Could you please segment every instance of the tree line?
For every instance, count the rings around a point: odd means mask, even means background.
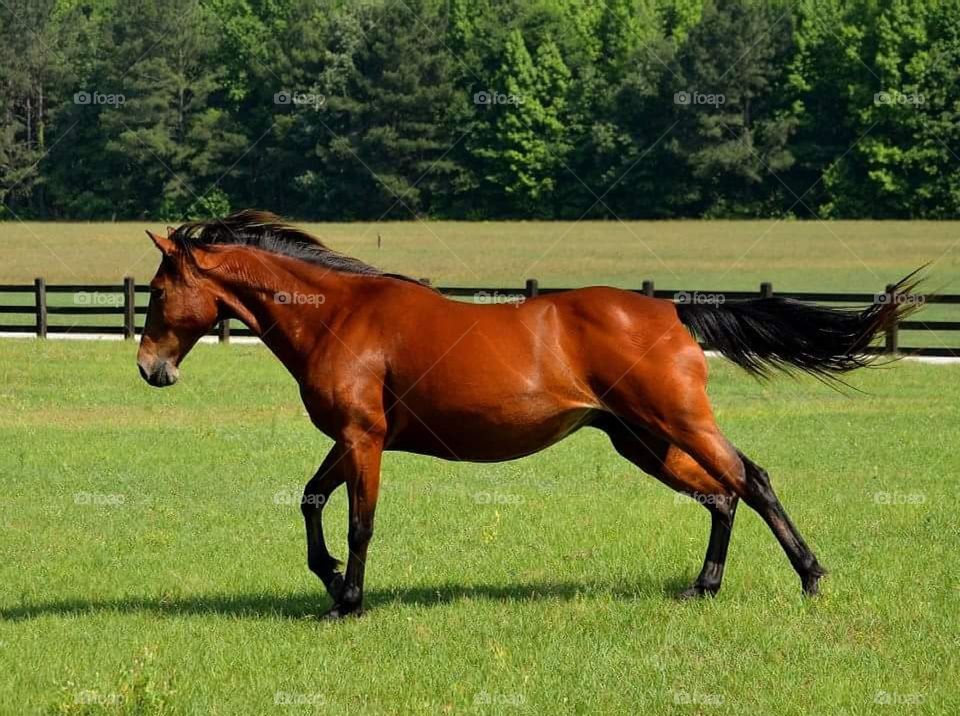
[[[960,0],[602,0],[3,0],[0,8],[0,218],[108,219],[205,217],[252,205],[303,219],[338,220],[412,219],[749,217],[753,216],[957,218],[960,203]]]

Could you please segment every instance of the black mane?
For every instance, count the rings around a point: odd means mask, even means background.
[[[205,247],[223,245],[248,246],[298,259],[334,270],[354,274],[395,278],[416,283],[422,282],[404,275],[384,272],[358,259],[340,253],[328,247],[315,237],[285,222],[273,213],[249,209],[245,209],[221,218],[184,223],[170,236],[189,256],[193,247]]]

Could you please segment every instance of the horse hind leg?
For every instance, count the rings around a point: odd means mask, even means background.
[[[800,578],[804,593],[811,596],[818,593],[818,582],[825,572],[789,517],[774,491],[766,472],[733,447],[721,433],[712,420],[698,426],[681,426],[673,431],[673,440],[686,452],[692,456],[718,481],[743,500],[760,515],[774,534]]]
[[[740,453],[723,435],[716,424],[706,392],[706,365],[700,352],[699,361],[685,360],[662,364],[670,367],[656,375],[634,380],[632,375],[624,375],[604,395],[604,403],[631,425],[645,425],[668,444],[675,446],[701,466],[711,478],[725,488],[725,492],[742,499],[763,518],[774,534],[801,580],[803,591],[810,596],[817,593],[819,579],[825,572],[790,519],[775,493],[765,471]],[[722,540],[718,537],[718,554]]]
[[[704,505],[711,515],[711,527],[707,550],[701,572],[693,585],[679,594],[680,598],[688,598],[714,595],[719,591],[725,567],[730,539],[738,501],[737,496],[724,491],[715,493],[697,493],[694,497]]]
[[[740,452],[739,455],[745,467],[747,479],[755,498],[761,507],[757,510],[770,527],[791,559],[792,564],[800,577],[804,593],[812,597],[819,592],[819,580],[828,573],[820,564],[787,514],[774,491],[767,472]]]
[[[721,586],[738,498],[723,485],[710,476],[695,460],[662,438],[658,438],[639,427],[635,428],[613,419],[606,426],[602,426],[618,453],[644,471],[678,492],[689,495],[708,510],[711,516],[711,526],[709,540],[701,571],[693,584],[679,594],[680,599],[716,595]]]

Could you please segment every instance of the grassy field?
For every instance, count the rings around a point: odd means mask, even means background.
[[[392,271],[430,278],[438,285],[490,285],[521,286],[525,277],[537,277],[543,286],[576,286],[600,283],[635,289],[646,278],[667,289],[755,290],[761,281],[772,281],[776,290],[876,291],[924,263],[933,262],[939,285],[960,293],[960,222],[806,222],[766,220],[760,221],[582,222],[430,222],[330,224],[303,224],[332,247]],[[163,231],[163,225],[144,223],[30,223],[0,222],[0,283],[28,282],[41,275],[51,283],[105,282],[118,283],[125,274],[145,281],[152,276],[159,261],[143,230]],[[383,247],[377,250],[377,235],[381,235]]]
[[[0,714],[23,713],[474,713],[829,714],[960,713],[958,610],[960,562],[958,515],[960,367],[904,363],[852,377],[865,394],[839,394],[811,380],[756,383],[722,362],[713,362],[711,391],[722,427],[741,448],[769,470],[785,504],[831,574],[817,600],[804,600],[790,565],[759,518],[744,507],[737,517],[724,589],[716,600],[679,603],[672,596],[696,576],[706,543],[708,515],[617,458],[602,436],[587,430],[538,456],[502,465],[452,464],[403,454],[388,455],[367,583],[368,612],[362,619],[329,625],[309,619],[328,603],[304,562],[298,492],[329,446],[305,418],[293,383],[264,349],[254,346],[199,346],[185,364],[181,383],[165,392],[148,388],[135,373],[133,344],[0,340]],[[326,514],[335,554],[344,554],[345,496],[338,492]]]
[[[923,264],[931,261],[929,288],[960,294],[960,222],[785,222],[765,221],[583,222],[500,222],[486,223],[418,222],[369,224],[304,224],[332,247],[392,271],[430,278],[438,285],[520,287],[527,277],[537,277],[542,286],[567,287],[601,284],[637,289],[646,278],[662,289],[757,290],[761,281],[771,281],[777,291],[877,291]],[[138,223],[30,223],[0,222],[0,283],[31,283],[35,276],[44,276],[49,283],[119,283],[126,274],[147,282],[156,270],[158,255],[144,234],[145,227],[160,232],[164,226]],[[906,332],[901,345],[960,346],[960,332]],[[120,325],[121,317],[56,315],[50,317],[51,325]],[[118,295],[50,294],[50,305],[108,303],[121,299]],[[926,320],[960,320],[958,309],[932,306],[919,314]],[[31,294],[1,295],[2,303],[32,305]],[[32,324],[32,315],[0,315],[0,323]],[[384,246],[377,250],[377,234]]]
[[[367,584],[368,616],[352,623],[325,625],[311,620],[328,602],[305,564],[298,494],[330,445],[307,421],[292,381],[263,349],[253,346],[197,346],[177,387],[167,391],[150,390],[135,373],[133,344],[2,341],[0,345],[0,629],[0,713],[716,713],[947,713],[960,711],[958,470],[960,366],[899,365],[853,376],[865,395],[840,395],[811,380],[756,383],[722,362],[714,362],[711,390],[721,423],[736,444],[769,470],[789,510],[831,573],[818,600],[802,600],[797,579],[764,524],[745,508],[738,515],[724,590],[715,601],[679,604],[672,596],[695,577],[706,545],[708,514],[618,459],[603,437],[588,430],[536,457],[501,465],[456,464],[389,454]],[[308,224],[329,245],[393,271],[429,277],[438,285],[518,286],[530,275],[547,287],[604,283],[633,288],[649,277],[661,288],[734,290],[772,281],[776,290],[874,290],[931,260],[932,287],[960,294],[960,222],[733,222]],[[0,283],[26,283],[39,274],[52,283],[117,283],[125,273],[149,280],[158,260],[141,224],[0,224]],[[339,492],[326,514],[330,542],[345,551],[345,499]],[[914,334],[903,342],[957,345],[960,335]],[[927,310],[925,318],[959,320],[953,309]],[[78,297],[61,293],[51,301],[78,303]],[[81,319],[119,323],[119,316]],[[4,304],[32,298],[7,294]]]

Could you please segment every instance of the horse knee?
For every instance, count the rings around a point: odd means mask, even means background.
[[[314,490],[308,483],[301,497],[300,506],[301,512],[306,519],[316,515],[322,511],[329,496],[329,492],[319,491]]]
[[[320,495],[316,493],[307,493],[305,492],[301,498],[300,510],[305,519],[310,519],[322,511],[324,501],[320,499]]]

